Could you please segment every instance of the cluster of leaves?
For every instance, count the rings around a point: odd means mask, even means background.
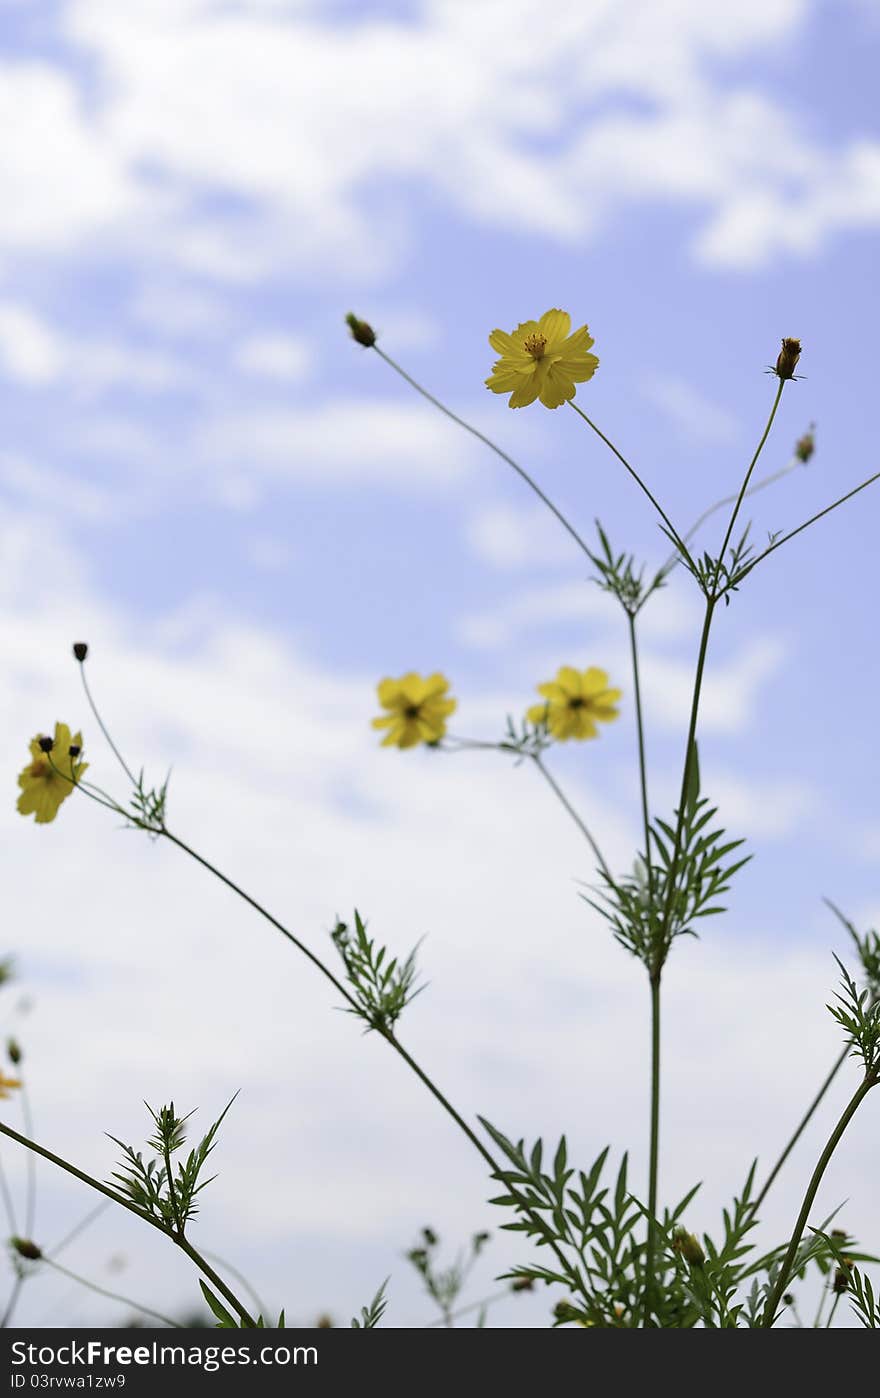
[[[230,1312],[204,1282],[200,1279],[200,1287],[204,1298],[210,1310],[217,1320],[216,1329],[241,1329],[250,1328]],[[285,1313],[282,1309],[276,1324],[270,1328],[285,1329]],[[255,1321],[255,1328],[268,1328],[262,1314]]]
[[[368,1306],[362,1307],[360,1319],[356,1318],[352,1319],[350,1328],[376,1328],[380,1321],[387,1307],[387,1300],[385,1294],[388,1278],[382,1284]]]
[[[144,779],[144,771],[142,767],[135,783],[130,803],[131,814],[128,818],[133,826],[145,830],[154,837],[159,835],[164,830],[168,787],[170,779],[170,772],[160,788],[146,787]]]
[[[724,597],[725,605],[729,605],[730,594],[738,590],[739,585],[750,570],[754,559],[754,549],[748,540],[750,526],[747,526],[739,540],[731,545],[724,556],[713,556],[707,550],[699,557],[686,558],[680,554],[683,565],[694,577],[704,595],[709,599]],[[775,542],[771,535],[770,543]]]
[[[843,1028],[851,1042],[853,1055],[861,1058],[866,1074],[877,1077],[880,1072],[880,1000],[873,997],[868,986],[860,990],[840,959],[835,956],[841,975],[841,990],[837,994],[837,1003],[827,1006],[833,1018]]]
[[[168,1231],[182,1237],[188,1224],[198,1211],[198,1195],[214,1177],[201,1178],[205,1164],[215,1145],[218,1130],[235,1098],[233,1097],[202,1139],[185,1157],[175,1159],[186,1143],[186,1124],[194,1112],[178,1118],[173,1103],[156,1111],[146,1104],[155,1128],[147,1143],[157,1154],[157,1158],[144,1158],[143,1154],[113,1136],[109,1137],[124,1152],[120,1168],[111,1175],[111,1181],[128,1200],[161,1224]]]
[[[343,961],[347,980],[353,991],[356,1004],[347,1008],[349,1012],[364,1020],[368,1027],[389,1036],[393,1034],[394,1026],[405,1008],[425,987],[417,984],[416,946],[405,960],[389,958],[385,947],[379,947],[368,937],[365,924],[356,910],[354,933],[347,924],[338,920],[330,935]]]
[[[658,856],[649,863],[640,855],[631,875],[615,878],[603,872],[604,884],[595,899],[584,895],[586,901],[608,921],[616,941],[644,963],[653,976],[660,972],[675,937],[697,934],[692,924],[698,919],[726,911],[719,900],[726,894],[736,873],[746,864],[751,856],[730,859],[743,843],[742,839],[727,840],[725,829],[712,825],[718,811],[700,792],[699,758],[696,742],[691,747],[688,788],[682,809],[675,812],[676,826],[658,818],[651,822],[652,847]]]
[[[460,1255],[447,1267],[438,1267],[437,1262],[440,1240],[433,1228],[427,1227],[422,1230],[421,1242],[407,1252],[406,1257],[421,1277],[427,1294],[440,1310],[443,1319],[447,1325],[451,1324],[453,1311],[473,1267],[490,1237],[489,1232],[481,1231],[472,1235],[466,1254]],[[484,1323],[485,1313],[481,1312],[478,1328]]]
[[[524,718],[518,727],[512,716],[507,715],[505,735],[498,746],[504,751],[511,752],[518,760],[516,764],[527,758],[538,759],[552,742],[546,722],[534,724]]]
[[[490,1201],[517,1214],[515,1221],[501,1225],[554,1252],[554,1263],[519,1265],[506,1275],[565,1287],[570,1297],[555,1307],[555,1325],[578,1324],[586,1327],[638,1328],[645,1322],[645,1246],[639,1224],[651,1222],[647,1210],[628,1189],[625,1155],[612,1190],[600,1182],[609,1151],[603,1150],[587,1173],[569,1167],[565,1138],[561,1139],[549,1171],[544,1169],[542,1141],[527,1152],[523,1139],[515,1143],[482,1118],[481,1122],[510,1165],[494,1175],[506,1191]],[[705,1232],[699,1240],[681,1222],[701,1186],[695,1185],[674,1208],[653,1221],[659,1242],[647,1323],[660,1328],[758,1328],[787,1245],[783,1243],[755,1257],[750,1235],[759,1222],[754,1194],[756,1162],[751,1167],[742,1192],[722,1215],[723,1230],[718,1241]],[[826,1271],[841,1255],[840,1242],[844,1243],[853,1304],[867,1326],[878,1323],[877,1303],[870,1285],[852,1264],[873,1259],[852,1250],[852,1239],[827,1237],[828,1220],[801,1243],[793,1264],[792,1277],[802,1277],[813,1262]]]
[[[601,547],[601,554],[590,553],[590,558],[597,570],[599,576],[593,579],[601,589],[615,596],[629,615],[635,616],[649,595],[664,585],[666,576],[661,570],[646,589],[644,582],[644,567],[636,569],[635,555],[622,553],[616,555],[601,524],[597,520],[596,525]]]

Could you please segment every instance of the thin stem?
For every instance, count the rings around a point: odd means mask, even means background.
[[[842,1293],[838,1292],[835,1295],[825,1328],[831,1328],[834,1317],[841,1298]]]
[[[8,1328],[22,1288],[24,1279],[23,1275],[19,1272],[16,1276],[4,1314],[0,1322],[0,1329]]]
[[[181,1248],[230,1303],[244,1322],[246,1328],[256,1328],[256,1323],[242,1304],[209,1264],[192,1246],[187,1239],[177,1235],[146,1211],[140,1208],[110,1187],[95,1179],[66,1160],[13,1129],[0,1120],[0,1133],[42,1157],[146,1222]]]
[[[811,1208],[823,1176],[834,1152],[848,1125],[863,1100],[878,1081],[876,1070],[871,1070],[865,1077],[844,1110],[821,1155],[810,1180],[788,1249],[778,1273],[777,1278],[767,1302],[762,1321],[763,1327],[768,1328],[773,1325],[780,1301],[792,1273],[800,1241],[807,1224]]]
[[[713,592],[717,592],[717,586],[724,557],[755,466],[770,433],[775,416],[779,405],[786,380],[780,378],[772,407],[765,427],[746,473],[734,507],[718,557],[718,565],[715,576]]]
[[[14,1205],[5,1170],[0,1160],[0,1194],[2,1194],[3,1200],[11,1235],[15,1236],[18,1232],[15,1216]]]
[[[109,1207],[109,1201],[104,1201],[91,1210],[63,1237],[61,1241],[50,1248],[44,1250],[44,1259],[55,1258],[61,1252]]]
[[[613,882],[610,869],[588,827],[566,796],[556,780],[545,766],[539,754],[532,754],[532,760],[534,765],[544,778],[547,783],[587,841],[601,869],[609,883]]]
[[[678,545],[687,561],[692,564],[692,560],[686,546],[665,511],[637,472],[612,442],[573,400],[569,400],[569,405],[587,424],[614,454],[641,489],[659,515],[674,541]]]
[[[825,1305],[830,1291],[830,1281],[833,1271],[829,1277],[823,1284],[820,1294],[820,1298],[815,1319],[812,1328],[820,1328],[820,1324]]]
[[[691,774],[691,762],[694,746],[709,637],[716,601],[715,597],[708,597],[699,646],[691,708],[674,844],[668,875],[668,887],[662,925],[662,940],[652,972],[659,977],[669,946],[669,927],[675,891],[675,882],[680,854],[687,796]]]
[[[113,741],[105,725],[95,704],[86,678],[84,662],[78,662],[82,683],[89,706],[104,737],[126,775],[134,787],[138,784],[120,752]]]
[[[648,1221],[643,1322],[647,1327],[653,1310],[654,1292],[654,1272],[656,1253],[656,1226],[659,1166],[660,1092],[661,1072],[661,971],[650,979],[651,995],[651,1083]]]
[[[161,833],[225,884],[296,946],[336,989],[354,1009],[358,1009],[357,1002],[342,983],[314,953],[237,884],[181,840],[163,827]],[[499,1169],[498,1164],[474,1132],[432,1080],[417,1063],[394,1035],[387,1031],[377,1030],[410,1067],[463,1132],[495,1175]],[[175,1235],[175,1241],[187,1251],[186,1239]],[[553,1248],[563,1266],[567,1266],[565,1258],[552,1244]],[[535,1213],[532,1218],[545,1230],[545,1224]]]
[[[216,877],[240,897],[266,920],[302,953],[312,964],[334,987],[341,994],[351,1007],[357,1008],[357,1001],[323,961],[250,895],[209,861],[172,833],[164,826],[160,833],[166,838]]]
[[[822,1085],[775,1164],[758,1195],[751,1206],[754,1213],[758,1211],[763,1201],[785,1163],[822,1101],[835,1078],[850,1054],[850,1045],[847,1045],[840,1054]]]
[[[509,1288],[504,1291],[499,1291],[479,1301],[470,1303],[449,1313],[448,1318],[444,1316],[437,1320],[427,1322],[423,1328],[438,1328],[459,1319],[464,1316],[488,1307],[512,1294]]]
[[[653,908],[653,875],[648,795],[647,788],[647,775],[641,691],[635,614],[627,610],[629,630],[637,729],[638,755],[642,817],[648,885],[649,907]]]
[[[26,1161],[26,1182],[25,1227],[25,1239],[32,1239],[35,1223],[37,1181],[36,1176],[36,1157],[29,1155]],[[22,1114],[26,1136],[34,1137],[34,1123],[26,1084],[23,1079],[21,1090],[21,1100]]]
[[[581,550],[593,562],[592,552],[575,528],[525,469],[483,433],[457,415],[420,384],[376,344],[371,347],[379,357],[425,399],[448,418],[485,445],[513,469],[556,518]]]
[[[773,542],[772,544],[744,567],[734,581],[739,582],[762,561],[784,544],[795,537],[816,522],[849,500],[872,484],[880,478],[880,472],[877,472],[846,494],[830,504],[797,527]]]
[[[762,478],[746,490],[744,498],[750,498],[764,489],[792,472],[804,463],[795,456],[786,466]],[[687,544],[709,518],[725,506],[735,504],[738,495],[734,493],[715,502],[704,511],[683,535],[682,541]],[[680,560],[679,552],[673,551],[658,572],[658,578],[663,579]]]
[[[258,1312],[266,1318],[268,1310],[253,1286],[242,1272],[227,1260],[213,1252],[202,1250],[202,1256],[220,1265],[224,1272],[228,1273],[241,1283],[242,1287],[247,1291],[255,1305]]]
[[[80,1275],[51,1259],[44,1256],[41,1260],[46,1265],[82,1286],[104,1297],[115,1301],[132,1308],[159,1321],[172,1328],[185,1328],[178,1322],[164,1315],[141,1303],[130,1299],[116,1292],[102,1287],[87,1278]]]

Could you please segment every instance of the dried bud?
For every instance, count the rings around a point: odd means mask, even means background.
[[[436,1246],[439,1240],[436,1234],[432,1228],[427,1226],[422,1229],[422,1236],[427,1247],[432,1247]]]
[[[316,1328],[334,1328],[334,1323],[331,1317],[326,1314],[321,1314],[316,1321]]]
[[[673,1251],[679,1254],[692,1266],[702,1266],[705,1259],[705,1254],[697,1238],[681,1226],[674,1229],[672,1243]]]
[[[78,642],[73,644],[73,653],[77,661],[81,663],[84,662],[87,657],[88,651],[88,647],[87,643],[82,642]]]
[[[836,1269],[833,1284],[833,1292],[838,1295],[847,1292],[849,1285],[849,1272],[853,1266],[852,1261],[845,1261],[844,1265]]]
[[[13,1248],[20,1256],[29,1260],[39,1260],[42,1256],[42,1251],[33,1241],[16,1237],[12,1237],[10,1241]]]
[[[808,463],[815,451],[815,424],[811,424],[809,430],[796,442],[794,453],[797,459],[804,464]]]
[[[794,1303],[794,1297],[792,1293],[786,1291],[782,1298],[784,1305],[791,1307]]]
[[[360,320],[352,313],[348,313],[345,319],[354,340],[365,347],[372,347],[376,340],[376,335],[373,329],[367,322]]]
[[[830,1237],[837,1239],[841,1239],[845,1240],[848,1236],[846,1230],[839,1228],[831,1229]]]
[[[795,372],[802,350],[800,339],[794,338],[783,338],[782,347],[776,362],[775,373],[782,380],[789,380],[795,378]]]
[[[77,758],[80,754],[82,749],[78,744],[71,744],[68,750],[69,757],[73,759]]]
[[[511,1291],[516,1293],[530,1291],[534,1290],[534,1278],[527,1276],[518,1277],[511,1283]]]
[[[9,1038],[7,1045],[7,1054],[12,1064],[17,1066],[21,1063],[23,1056],[22,1049],[15,1038]]]
[[[54,746],[54,740],[50,737],[41,734],[38,738],[38,744],[41,751],[46,754],[50,753]]]

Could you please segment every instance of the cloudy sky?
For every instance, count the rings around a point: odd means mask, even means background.
[[[524,0],[0,0],[0,493],[0,608],[5,946],[17,957],[18,985],[4,992],[5,1025],[23,1040],[38,1139],[104,1178],[113,1165],[105,1130],[135,1141],[144,1129],[143,1099],[217,1112],[237,1087],[196,1239],[244,1269],[270,1305],[305,1323],[325,1309],[344,1322],[391,1273],[391,1323],[416,1326],[431,1317],[399,1254],[431,1222],[450,1247],[495,1219],[479,1159],[382,1044],[363,1039],[304,961],[194,865],[75,800],[45,829],[15,815],[15,780],[32,733],[62,719],[84,729],[94,778],[125,794],[86,710],[68,647],[89,640],[91,680],[124,753],[159,779],[174,765],[169,823],[324,952],[335,915],[359,906],[378,936],[404,952],[418,939],[429,988],[409,1013],[401,1035],[462,1109],[529,1137],[566,1131],[579,1161],[630,1147],[642,1181],[647,1117],[647,986],[578,897],[590,854],[536,775],[497,756],[380,753],[369,725],[380,675],[441,668],[454,680],[458,731],[491,738],[561,663],[604,665],[624,690],[622,719],[595,742],[551,755],[615,867],[628,868],[638,839],[633,720],[625,632],[571,544],[496,457],[446,423],[344,330],[347,309],[369,318],[390,355],[529,468],[585,532],[600,515],[614,542],[658,564],[665,544],[644,498],[574,413],[509,409],[482,386],[494,358],[485,337],[558,304],[590,327],[601,366],[578,399],[640,469],[680,527],[739,484],[775,388],[763,372],[784,334],[803,337],[802,380],[788,387],[761,469],[781,470],[809,422],[817,422],[817,456],[753,501],[755,539],[798,523],[877,469],[874,342],[880,153],[875,91],[880,23],[869,0],[744,0],[732,11],[691,0],[557,0],[550,25]],[[757,1152],[768,1164],[834,1056],[838,1041],[825,1009],[844,942],[820,901],[831,895],[863,926],[878,916],[876,536],[880,497],[868,492],[768,561],[718,619],[706,686],[701,749],[704,786],[756,856],[701,942],[678,947],[667,976],[664,1198],[707,1179],[688,1225],[710,1230]],[[678,578],[644,613],[644,681],[654,806],[673,805],[700,613],[697,594]],[[68,1265],[161,1309],[182,1310],[197,1295],[190,1270],[159,1237],[110,1212],[63,1254]],[[823,1187],[819,1205],[877,1246],[876,1111],[864,1110]],[[125,1309],[43,1275],[25,1287],[17,1318],[32,1325],[116,1321]],[[39,1173],[37,1240],[48,1247],[92,1207],[91,1197],[47,1168]],[[767,1205],[772,1229],[786,1231],[845,1080]],[[497,1324],[546,1324],[546,1295],[499,1306]],[[498,1234],[482,1268],[482,1285],[520,1255]],[[0,1152],[20,1210],[21,1159]]]

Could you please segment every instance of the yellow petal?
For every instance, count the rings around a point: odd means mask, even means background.
[[[549,704],[535,704],[528,708],[525,715],[528,722],[536,726],[544,724],[548,717],[550,708]]]
[[[607,690],[608,684],[608,676],[606,672],[596,667],[590,667],[581,675],[581,694],[585,697],[595,696]]]
[[[386,708],[390,708],[394,705],[400,694],[400,681],[385,677],[377,685],[377,693],[380,704]]]
[[[551,309],[544,313],[538,323],[538,331],[548,339],[548,349],[565,340],[570,333],[571,319],[568,313],[558,309]]]
[[[497,328],[488,337],[490,346],[503,356],[512,359],[530,359],[528,353],[523,347],[521,340]]]
[[[566,697],[579,698],[583,696],[581,673],[571,666],[562,666],[558,671],[556,681]]]
[[[523,381],[511,395],[508,407],[517,408],[527,406],[536,400],[539,394],[541,386],[541,381],[537,374],[533,373],[523,380]]]
[[[545,382],[541,390],[540,397],[542,404],[549,409],[557,408],[575,396],[574,382],[562,372],[557,364],[552,364],[549,369]]]

